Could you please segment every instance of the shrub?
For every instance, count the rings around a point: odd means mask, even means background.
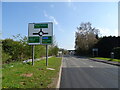
[[[120,59],[120,47],[116,47],[112,50],[114,51],[115,58]]]
[[[6,63],[10,61],[11,61],[11,57],[8,53],[2,52],[2,63]]]

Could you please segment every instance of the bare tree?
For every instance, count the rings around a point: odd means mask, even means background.
[[[81,50],[82,54],[83,52],[87,52],[98,40],[97,41],[98,38],[99,30],[95,28],[91,28],[93,27],[90,25],[93,25],[89,22],[85,23],[81,23],[77,28],[77,30],[75,38],[76,38],[75,43],[75,48],[78,52],[79,50],[78,54]]]

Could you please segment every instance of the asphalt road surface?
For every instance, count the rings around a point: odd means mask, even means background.
[[[67,56],[63,57],[62,67],[62,71],[61,78],[60,88],[117,88],[119,87],[118,82],[118,66],[115,66],[107,64],[101,62],[97,62],[90,60],[86,58],[82,58],[73,56]]]

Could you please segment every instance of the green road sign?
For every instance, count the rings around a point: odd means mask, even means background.
[[[34,24],[34,28],[48,28],[48,24]]]
[[[31,43],[40,43],[40,37],[28,37],[28,42]]]
[[[51,22],[45,22],[43,23],[29,23],[28,26],[28,45],[43,45],[41,44],[45,45],[49,45],[53,43],[52,39],[53,41],[53,23]]]
[[[52,36],[43,36],[42,39],[42,44],[52,44]]]

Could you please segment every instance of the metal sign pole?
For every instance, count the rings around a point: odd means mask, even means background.
[[[32,64],[34,67],[34,45],[32,45]]]
[[[48,66],[48,45],[46,45],[46,66]]]

